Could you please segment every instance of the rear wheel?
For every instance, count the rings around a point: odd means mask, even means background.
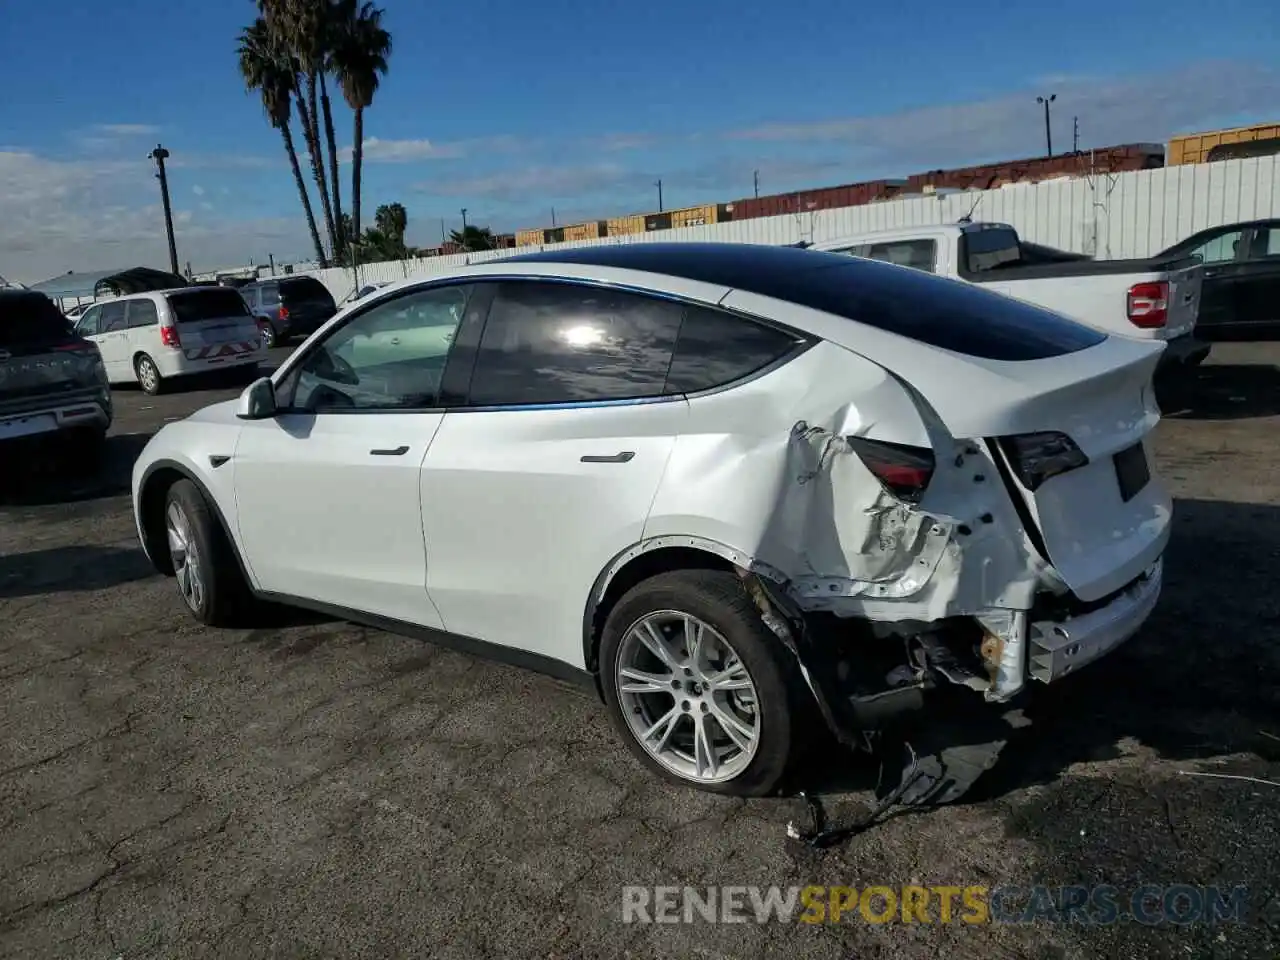
[[[269,321],[263,320],[260,325],[263,344],[266,349],[271,349],[277,346],[279,341],[273,324]]]
[[[164,519],[168,550],[180,594],[188,609],[199,622],[212,626],[231,625],[246,609],[251,596],[238,565],[229,539],[200,490],[188,479],[173,483],[166,496]]]
[[[138,382],[142,390],[149,395],[156,395],[160,393],[163,385],[161,376],[153,359],[148,354],[140,354],[135,360],[135,370]]]
[[[690,570],[660,574],[633,587],[610,612],[602,637],[600,662],[603,689],[613,720],[632,752],[651,769],[670,780],[711,792],[761,797],[776,791],[787,767],[797,700],[785,652],[763,623],[738,579],[722,571]]]

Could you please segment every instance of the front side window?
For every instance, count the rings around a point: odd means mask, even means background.
[[[1273,257],[1280,257],[1280,227],[1258,229],[1255,234],[1250,253],[1252,259],[1259,259]]]
[[[127,329],[126,306],[125,302],[114,302],[103,305],[100,323],[100,333],[106,333],[121,331]]]
[[[148,299],[141,299],[129,301],[127,315],[128,328],[132,329],[158,325],[159,321],[157,309],[154,302]]]
[[[680,304],[607,288],[563,283],[516,281],[498,286],[481,339],[469,395],[471,406],[515,405],[605,401],[662,396],[684,309]]]
[[[92,306],[87,309],[77,323],[75,329],[77,334],[82,337],[88,337],[99,333],[99,322],[101,314],[101,306]]]
[[[1204,264],[1232,261],[1236,259],[1237,251],[1243,236],[1243,230],[1235,230],[1217,236],[1187,252],[1187,256],[1199,257]]]
[[[667,392],[672,394],[693,393],[726,385],[745,378],[788,354],[805,341],[797,336],[719,310],[689,306],[680,328],[677,345],[667,375]]]
[[[377,305],[350,320],[321,341],[276,389],[279,406],[297,412],[336,412],[358,410],[406,410],[436,407],[445,365],[472,288],[463,284],[414,292]]]

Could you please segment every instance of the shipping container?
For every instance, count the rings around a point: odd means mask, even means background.
[[[594,239],[608,235],[607,221],[600,220],[566,226],[564,230],[564,240],[569,241]]]
[[[646,231],[664,230],[671,228],[672,222],[672,214],[669,212],[651,214],[644,216],[644,226]]]
[[[518,230],[515,235],[515,246],[520,247],[520,246],[539,245],[545,242],[545,230],[542,228]]]
[[[514,234],[498,234],[492,236],[492,240],[491,249],[510,249],[516,246],[516,239]]]
[[[716,223],[718,209],[716,205],[706,205],[679,209],[670,212],[672,228],[692,226],[699,226]]]
[[[631,216],[612,218],[606,221],[607,231],[608,236],[635,234],[645,232],[645,215],[635,215]]]
[[[558,227],[548,229],[544,231],[544,242],[548,244],[553,244],[565,241],[565,227]]]
[[[1169,142],[1167,162],[1170,166],[1211,162],[1210,152],[1220,146],[1280,139],[1280,124],[1268,123],[1203,133],[1191,134],[1173,138]]]

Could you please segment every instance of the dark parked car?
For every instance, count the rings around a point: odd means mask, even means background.
[[[1204,264],[1204,282],[1196,334],[1208,339],[1218,335],[1247,336],[1280,333],[1280,218],[1220,226],[1198,232],[1158,255],[1160,257],[1197,256]]]
[[[269,347],[282,344],[295,337],[304,337],[315,331],[337,312],[335,301],[325,286],[313,277],[301,276],[261,281],[241,287],[239,291],[252,313],[263,320],[263,337]]]
[[[112,399],[103,360],[97,345],[73,333],[72,324],[46,295],[26,290],[0,290],[0,449],[11,442],[58,437],[75,437],[81,450],[90,455],[99,452],[113,416]],[[0,463],[8,463],[10,454],[0,453]],[[14,464],[22,459],[13,454]]]

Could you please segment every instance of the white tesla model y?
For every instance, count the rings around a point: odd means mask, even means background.
[[[525,255],[389,287],[347,308],[309,338],[272,376],[157,433],[133,469],[133,505],[143,547],[201,623],[230,624],[260,599],[288,603],[505,659],[596,685],[628,746],[655,772],[709,790],[755,795],[776,791],[804,718],[818,715],[846,739],[945,690],[981,710],[1075,671],[1133,635],[1157,603],[1172,506],[1143,445],[1159,418],[1150,383],[1162,346],[1100,333],[1048,311],[904,267],[811,251],[750,245],[634,243]]]

